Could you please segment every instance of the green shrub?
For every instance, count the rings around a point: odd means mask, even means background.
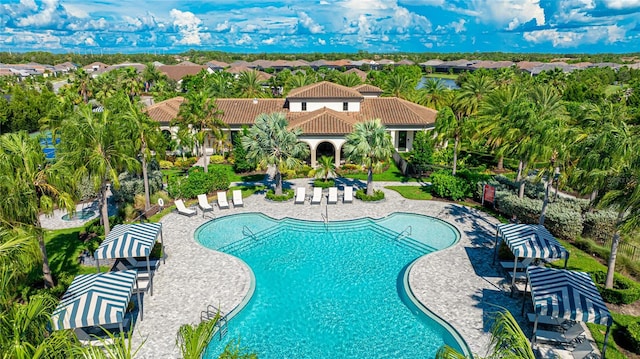
[[[596,211],[594,212],[586,212],[584,216],[584,226],[582,235],[592,239],[601,243],[611,238],[616,229],[617,214],[613,211]]]
[[[640,284],[617,273],[614,274],[614,288],[610,289],[604,287],[606,277],[606,273],[603,271],[596,271],[590,273],[604,300],[606,302],[614,304],[630,304],[636,302],[640,297]]]
[[[218,190],[225,190],[229,188],[230,182],[227,174],[222,167],[210,167],[208,173],[205,173],[202,167],[196,166],[190,169],[187,177],[173,177],[169,179],[167,190],[170,196],[174,198],[195,198],[198,194],[207,193]]]
[[[278,202],[282,202],[287,201],[293,198],[294,196],[294,190],[292,189],[283,189],[283,194],[278,196],[274,194],[276,193],[272,190],[267,191],[266,195],[265,195],[268,200],[270,200]]]
[[[224,156],[220,155],[214,155],[210,156],[210,163],[213,164],[222,164],[226,162]]]
[[[367,196],[366,193],[366,189],[361,189],[356,191],[355,196],[356,198],[366,202],[369,201],[379,201],[383,199],[384,199],[384,192],[380,190],[374,190],[374,194],[371,196]]]
[[[142,177],[137,175],[125,172],[119,175],[120,188],[113,190],[114,200],[120,202],[133,203],[135,195],[144,194],[144,182]],[[162,171],[148,171],[149,188],[149,192],[154,193],[162,189]]]
[[[446,171],[439,171],[432,174],[430,178],[431,186],[431,192],[436,195],[443,198],[448,198],[454,200],[460,200],[469,196],[471,188],[467,182],[462,178],[454,176],[445,170]]]
[[[192,165],[196,163],[197,159],[194,157],[188,157],[190,158],[182,159],[180,158],[175,161],[174,165],[184,170],[188,170]]]
[[[161,160],[160,159],[159,164],[160,168],[163,169],[170,169],[174,167],[174,165],[171,161]]]
[[[544,226],[555,236],[564,239],[572,240],[580,236],[583,231],[583,220],[580,212],[574,210],[571,206],[566,207],[563,201],[549,204],[545,218]],[[542,207],[542,201],[538,201],[540,204],[538,211],[539,213]]]
[[[336,186],[335,185],[335,180],[333,179],[328,179],[325,183],[324,179],[314,179],[313,185],[315,186],[313,187],[327,188]]]
[[[637,354],[640,354],[640,322],[633,322],[623,328],[622,332],[623,340],[624,347],[628,349]]]
[[[312,177],[314,176],[309,176],[309,174],[313,169],[313,168],[307,165],[302,165],[295,169],[297,178],[298,177]]]
[[[94,187],[94,185],[88,176],[84,176],[81,180],[77,187],[78,194],[81,201],[92,199],[97,197],[97,192]]]
[[[239,134],[233,138],[233,149],[232,153],[233,161],[233,168],[236,173],[242,173],[251,171],[255,169],[256,165],[247,159],[247,153],[242,144],[242,136]],[[247,130],[243,129],[243,133]]]
[[[296,171],[293,169],[281,169],[280,172],[282,176],[283,179],[291,179],[296,178]]]

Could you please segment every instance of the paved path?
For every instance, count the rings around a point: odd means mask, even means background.
[[[216,207],[213,214],[217,217],[244,212],[262,212],[274,218],[292,217],[302,219],[321,221],[326,210],[330,220],[366,217],[380,218],[396,211],[420,213],[443,219],[456,227],[461,234],[460,242],[448,249],[418,258],[410,272],[409,281],[416,298],[432,311],[452,325],[466,340],[473,352],[484,356],[490,339],[487,324],[487,314],[496,310],[493,304],[505,306],[518,316],[520,312],[521,299],[511,298],[505,289],[502,272],[492,265],[492,240],[497,220],[481,212],[457,205],[438,201],[418,201],[405,199],[394,191],[384,189],[386,200],[378,203],[368,203],[357,200],[350,204],[340,203],[326,207],[326,197],[321,205],[294,205],[293,201],[282,203],[266,201],[263,194],[256,194],[244,199],[244,207],[220,210]],[[144,320],[136,323],[133,341],[136,347],[144,341],[137,358],[177,358],[181,355],[175,345],[177,330],[181,324],[199,322],[201,312],[210,304],[218,306],[225,313],[239,305],[248,293],[250,284],[250,270],[239,260],[234,257],[202,247],[194,239],[195,229],[212,218],[203,218],[199,211],[198,216],[188,217],[172,213],[162,219],[167,258],[155,278],[154,295],[144,297]],[[310,179],[299,179],[288,182],[291,187],[306,185],[311,194]],[[385,183],[375,182],[375,187],[382,189]],[[365,185],[358,181],[350,184]]]

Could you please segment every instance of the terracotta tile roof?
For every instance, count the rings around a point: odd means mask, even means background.
[[[402,60],[396,63],[396,65],[414,65],[415,63],[415,62],[408,59],[402,59]]]
[[[175,66],[199,66],[199,65],[193,62],[189,61],[183,61],[179,63]]]
[[[245,66],[238,66],[234,67],[231,67],[225,70],[226,71],[230,73],[237,74],[239,74],[243,72],[256,72],[258,80],[262,81],[266,81],[270,79],[273,75],[267,73],[262,71],[252,69]]]
[[[289,113],[290,117],[294,117],[289,119],[289,128],[300,128],[305,135],[343,135],[353,132],[353,125],[359,121],[355,116],[350,116],[349,113],[335,111],[327,108],[323,108],[309,113]]]
[[[361,112],[340,112],[325,108],[310,112],[289,112],[285,99],[258,99],[256,103],[251,99],[216,99],[216,105],[222,113],[222,121],[231,126],[252,125],[259,114],[266,113],[280,112],[285,113],[291,128],[302,128],[303,134],[310,135],[345,134],[352,132],[353,124],[379,117],[385,126],[408,126],[431,127],[435,122],[437,111],[397,98],[389,97],[385,98],[365,98],[361,104]],[[180,105],[184,100],[181,96],[148,107],[146,111],[153,120],[166,123],[177,117]]]
[[[420,125],[425,126],[435,124],[437,111],[399,98],[391,97],[382,97],[378,98],[365,98],[361,106],[360,113],[362,120],[366,120],[376,118],[380,118],[385,126],[392,125]]]
[[[357,91],[351,88],[326,81],[322,81],[317,83],[293,89],[288,93],[288,98],[293,99],[308,99],[312,98],[317,99],[360,99],[364,96]]]
[[[225,68],[229,66],[229,64],[225,62],[214,60],[212,60],[208,62],[205,64],[211,68]]]
[[[365,81],[367,77],[367,73],[357,68],[352,68],[344,72],[346,74],[350,73],[354,73],[363,81]]]
[[[383,90],[373,85],[369,84],[364,84],[353,87],[353,89],[361,93],[378,93],[380,94],[384,92]]]
[[[252,99],[239,99],[216,99],[217,108],[223,113],[222,120],[229,125],[252,125],[256,117],[261,113],[288,112],[288,109],[285,108],[285,99],[258,99],[256,104]]]
[[[178,114],[180,106],[184,100],[184,98],[179,96],[152,105],[146,108],[145,111],[153,120],[163,123],[168,123],[172,120],[176,118]]]
[[[171,79],[178,81],[182,79],[188,75],[194,75],[207,68],[206,66],[198,65],[191,66],[187,65],[165,65],[157,67],[159,71],[165,74]]]

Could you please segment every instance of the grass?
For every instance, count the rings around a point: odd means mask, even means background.
[[[409,176],[403,175],[396,165],[395,162],[391,161],[389,168],[385,171],[381,173],[373,173],[373,181],[401,182],[405,183],[408,182],[417,182],[417,179]],[[344,174],[343,177],[367,181],[367,172],[359,172],[361,173],[349,174]]]
[[[226,173],[230,182],[255,182],[260,181],[264,179],[265,175],[264,173],[250,174],[246,174],[244,175],[235,173],[234,168],[233,170],[233,165],[229,164],[210,164],[208,168],[218,168],[222,169],[224,173]]]
[[[405,198],[415,200],[430,200],[433,198],[429,191],[429,188],[426,186],[419,186],[412,185],[408,186],[385,186],[385,188],[396,191]]]
[[[92,266],[86,266],[80,265],[78,259],[80,255],[86,248],[86,244],[79,239],[79,233],[83,230],[83,226],[78,228],[64,229],[45,232],[45,240],[49,263],[52,273],[57,278],[64,276],[73,276],[83,274],[96,273],[96,267]],[[106,266],[101,266],[101,271],[106,271],[110,268]]]
[[[430,78],[444,78],[453,80],[457,79],[459,75],[455,74],[441,73],[433,73],[425,75],[425,77]]]

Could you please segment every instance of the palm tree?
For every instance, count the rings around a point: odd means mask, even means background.
[[[502,310],[493,313],[493,323],[490,330],[492,338],[490,344],[492,349],[487,358],[507,358],[530,359],[536,358],[528,339],[511,313],[503,307]],[[438,350],[436,357],[438,359],[467,359],[464,355],[456,351],[450,347],[445,345]]]
[[[362,80],[361,79],[357,74],[353,73],[342,73],[337,79],[337,83],[341,85],[349,87],[353,87],[362,84]]]
[[[268,97],[262,86],[263,82],[264,81],[260,80],[258,72],[254,70],[249,71],[244,71],[240,73],[238,79],[236,83],[238,89],[238,93],[240,97],[245,98],[261,98]]]
[[[206,87],[206,91],[210,97],[219,98],[235,97],[234,80],[233,74],[225,71],[218,71],[214,73],[207,76]]]
[[[248,130],[248,134],[242,137],[242,144],[245,148],[247,152],[247,158],[265,167],[271,165],[275,166],[275,195],[282,195],[282,187],[283,183],[280,168],[291,168],[301,163],[300,158],[306,157],[308,153],[308,147],[305,143],[298,141],[298,136],[302,133],[299,128],[289,130],[287,127],[288,124],[284,113],[259,114],[253,126]]]
[[[87,177],[91,182],[98,193],[102,219],[106,236],[110,231],[108,211],[107,194],[109,190],[109,183],[115,188],[119,187],[118,175],[122,171],[136,168],[138,161],[130,155],[133,151],[131,139],[123,135],[122,127],[117,118],[112,116],[109,110],[105,109],[102,113],[94,113],[90,106],[81,106],[75,117],[71,117],[64,122],[62,132],[60,149],[61,161],[74,170],[76,180]]]
[[[153,145],[159,134],[158,127],[158,123],[150,119],[148,115],[141,110],[139,102],[134,103],[129,97],[126,101],[129,110],[123,114],[124,136],[133,140],[133,148],[138,152],[137,157],[140,157],[144,185],[145,199],[145,211],[150,210],[150,198],[147,159],[152,155],[149,146],[149,141]]]
[[[411,78],[406,74],[399,72],[395,71],[388,75],[383,85],[384,95],[391,96],[406,99],[410,93],[414,91],[413,84]]]
[[[439,109],[443,107],[447,102],[447,96],[449,96],[450,91],[446,88],[444,84],[440,79],[432,78],[427,78],[422,89],[419,89],[420,99],[419,103],[425,106],[434,108]]]
[[[346,141],[343,148],[347,159],[354,162],[363,164],[367,169],[367,185],[366,196],[373,196],[374,192],[373,185],[373,172],[382,168],[383,162],[388,161],[395,150],[390,135],[382,124],[380,119],[373,119],[368,121],[355,123],[353,132],[346,136]]]
[[[181,129],[189,129],[195,133],[196,142],[200,148],[204,163],[204,172],[208,173],[208,157],[206,154],[205,144],[209,134],[213,134],[216,138],[223,137],[220,133],[227,126],[220,118],[221,112],[216,108],[215,99],[212,99],[203,91],[194,92],[187,93],[186,99],[180,106],[178,117],[176,121]]]
[[[91,85],[92,79],[90,75],[83,69],[79,69],[76,73],[75,80],[74,78],[73,86],[76,90],[78,94],[82,97],[84,103],[88,103],[89,97],[91,94]]]
[[[45,287],[53,287],[54,283],[50,269],[44,239],[44,233],[41,227],[40,218],[40,213],[46,213],[51,214],[56,206],[67,209],[71,214],[75,209],[75,203],[71,195],[74,183],[61,163],[52,164],[47,163],[38,139],[29,137],[25,132],[9,133],[0,136],[0,199],[0,220],[9,226],[22,228],[35,234],[39,245],[43,262],[42,267]]]
[[[333,156],[321,156],[318,162],[318,165],[316,173],[316,177],[320,178],[324,178],[324,182],[327,182],[329,177],[335,177],[336,166]]]
[[[457,161],[458,149],[462,134],[462,125],[458,118],[450,107],[447,106],[441,109],[438,113],[436,120],[435,128],[438,138],[441,142],[445,141],[450,138],[454,139],[452,174],[455,175],[457,168]]]
[[[183,359],[200,359],[212,338],[215,331],[216,325],[220,317],[218,313],[212,320],[203,321],[196,325],[187,324],[181,325],[178,331],[176,341],[176,345],[180,350]]]

